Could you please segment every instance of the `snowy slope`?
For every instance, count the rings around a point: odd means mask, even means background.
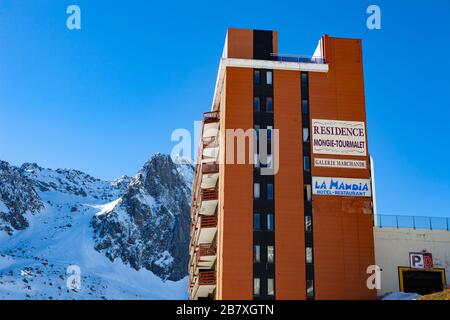
[[[28,185],[32,184],[42,206],[39,211],[32,214],[24,213],[28,225],[23,229],[16,229],[12,233],[0,232],[0,299],[187,299],[187,277],[180,277],[179,281],[167,280],[143,267],[135,268],[130,266],[129,261],[119,258],[110,260],[103,252],[96,250],[92,221],[101,216],[106,216],[123,202],[122,198],[134,178],[123,177],[113,182],[102,181],[75,170],[57,170],[45,169],[33,164],[25,164],[18,170]],[[67,273],[67,268],[72,265],[79,266],[81,273],[81,288],[76,291],[67,288],[67,281],[71,275]],[[11,209],[0,197],[0,212],[7,213]],[[0,192],[7,187],[5,183],[0,185]],[[145,206],[150,199],[141,199]],[[163,256],[167,248],[160,248]],[[124,216],[129,213],[125,209]]]

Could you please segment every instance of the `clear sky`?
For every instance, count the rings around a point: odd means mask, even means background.
[[[105,179],[113,179],[123,174],[133,175],[154,152],[169,152],[174,144],[170,139],[172,131],[177,128],[193,129],[193,121],[210,108],[217,70],[227,27],[279,30],[280,53],[311,55],[322,34],[363,38],[366,101],[368,118],[369,150],[375,159],[379,213],[450,216],[449,120],[450,66],[450,0],[338,1],[187,1],[25,0],[0,0],[0,158],[16,165],[26,162],[36,162],[43,166],[76,168]],[[80,5],[82,17],[82,31],[69,31],[66,27],[66,8],[72,4]],[[366,26],[366,8],[371,4],[380,5],[382,15],[382,30],[368,30]]]

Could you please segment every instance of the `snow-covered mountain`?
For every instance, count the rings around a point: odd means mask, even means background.
[[[133,178],[124,176],[114,181],[102,181],[80,171],[64,169],[53,170],[43,168],[35,164],[26,164],[16,168],[4,161],[0,162],[0,299],[183,299],[187,297],[187,279],[190,190],[194,170],[190,162],[174,163],[169,156],[158,154],[151,158]],[[71,279],[70,266],[78,266],[81,273],[81,288],[72,291],[66,284]]]

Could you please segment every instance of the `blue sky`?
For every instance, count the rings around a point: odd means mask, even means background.
[[[154,152],[170,152],[173,145],[169,138],[175,128],[193,129],[193,121],[210,108],[218,64],[227,27],[279,30],[279,52],[310,55],[322,34],[363,38],[366,100],[368,119],[369,150],[375,159],[379,213],[450,216],[450,171],[447,167],[450,158],[448,125],[450,81],[450,43],[450,0],[420,1],[261,1],[171,1],[39,0],[0,0],[0,158],[17,165],[26,162],[36,162],[43,166],[76,168],[105,179],[112,179],[124,174],[133,174]],[[72,4],[80,5],[82,12],[82,31],[69,31],[66,27],[66,7]],[[374,31],[366,29],[366,7],[371,4],[380,5],[382,12],[382,29]]]

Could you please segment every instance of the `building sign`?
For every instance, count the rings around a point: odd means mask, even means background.
[[[313,153],[318,154],[332,154],[343,155],[366,156],[366,143],[365,126],[364,122],[348,121],[330,120],[312,119],[312,141]]]
[[[338,178],[326,177],[312,177],[313,191],[313,195],[321,195],[342,196],[365,197],[371,197],[371,187],[369,179]]]
[[[411,253],[409,254],[410,258],[410,266],[411,268],[420,269],[432,269],[433,267],[433,263],[432,254],[430,253]]]
[[[341,168],[360,169],[366,169],[367,165],[365,160],[356,160],[340,159],[318,158],[314,158],[314,166],[317,167]]]

